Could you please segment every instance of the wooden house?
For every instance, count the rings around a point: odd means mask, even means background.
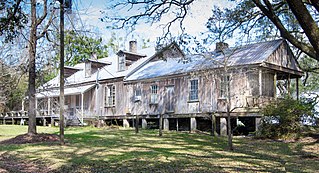
[[[158,128],[160,119],[163,119],[163,128],[173,130],[209,130],[211,126],[211,117],[216,117],[217,131],[223,136],[226,132],[226,99],[230,98],[230,107],[232,119],[232,125],[245,124],[247,132],[255,131],[262,116],[259,112],[260,108],[278,97],[281,92],[289,93],[292,79],[298,85],[298,80],[302,74],[286,41],[282,40],[275,40],[233,48],[228,48],[226,43],[218,43],[215,51],[196,55],[185,55],[175,43],[166,46],[156,52],[151,48],[137,51],[135,41],[131,42],[129,51],[121,50],[115,56],[99,59],[92,58],[73,67],[65,67],[65,108],[66,116],[70,124],[82,124],[86,121],[112,121],[117,120],[118,124],[126,127],[135,125],[134,121],[138,118],[140,125],[144,128]],[[42,118],[44,122],[53,122],[58,118],[59,98],[59,77],[56,77],[38,89],[36,96],[38,117]]]
[[[131,97],[128,106],[132,114],[140,116],[146,126],[148,119],[150,121],[158,119],[161,114],[164,118],[163,125],[164,129],[175,129],[192,130],[199,129],[204,130],[211,127],[209,118],[212,114],[216,116],[218,133],[226,134],[226,102],[228,90],[230,95],[230,109],[233,120],[232,124],[234,127],[240,122],[246,126],[245,133],[255,131],[259,123],[261,115],[259,111],[262,106],[277,98],[279,80],[285,83],[285,91],[289,92],[291,83],[291,79],[295,79],[298,85],[298,79],[302,76],[302,72],[298,66],[288,45],[285,40],[276,40],[267,42],[253,44],[235,48],[228,48],[223,42],[219,44],[214,52],[196,55],[185,55],[178,48],[176,44],[170,45],[156,54],[139,68],[128,74],[125,78],[125,83],[128,93]]]
[[[79,124],[84,124],[84,120],[96,120],[100,118],[107,117],[107,119],[123,119],[123,115],[126,115],[124,99],[127,95],[123,84],[123,78],[130,72],[146,60],[149,55],[153,54],[154,50],[150,48],[142,50],[138,53],[136,49],[136,41],[131,41],[129,51],[121,50],[115,56],[99,59],[92,58],[73,67],[65,67],[65,104],[66,116],[69,123],[74,125]],[[39,116],[50,118],[51,122],[59,118],[59,78],[58,76],[38,89],[36,96],[37,98],[37,108]]]

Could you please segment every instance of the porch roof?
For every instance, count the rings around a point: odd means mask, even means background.
[[[91,89],[96,85],[94,84],[90,84],[92,85],[80,86],[65,88],[64,91],[64,95],[75,95],[82,94]],[[58,97],[60,94],[60,90],[58,89],[54,90],[43,91],[36,94],[36,98],[40,98],[53,97]]]

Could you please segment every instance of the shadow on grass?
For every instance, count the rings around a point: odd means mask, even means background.
[[[293,151],[289,143],[275,142],[266,142],[261,140],[243,139],[234,139],[235,151],[227,151],[227,143],[226,138],[218,137],[213,138],[209,136],[205,135],[175,132],[165,132],[163,137],[158,137],[158,131],[154,130],[144,130],[137,135],[133,130],[91,129],[83,128],[85,129],[68,129],[65,137],[67,142],[65,146],[43,144],[25,145],[13,145],[1,147],[0,151],[18,151],[33,158],[38,158],[42,155],[46,155],[49,159],[47,164],[53,164],[58,161],[62,163],[55,168],[53,172],[284,172],[288,171],[293,172],[314,172],[319,169],[317,161],[299,160],[298,151]]]

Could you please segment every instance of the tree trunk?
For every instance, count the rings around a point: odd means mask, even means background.
[[[214,113],[212,113],[211,116],[211,122],[212,120],[211,129],[212,127],[211,132],[211,136],[214,137],[216,132],[216,118]]]
[[[139,118],[138,114],[136,114],[135,125],[135,133],[139,133]]]
[[[162,126],[163,127],[162,123],[163,125],[163,116],[164,115],[160,114],[159,125],[159,136],[162,136],[162,128],[163,130]]]
[[[36,0],[31,0],[31,28],[29,40],[29,64],[28,68],[29,72],[28,90],[29,104],[28,117],[29,115],[28,126],[28,133],[31,134],[35,134],[37,133],[36,126],[36,101],[35,94],[36,92],[35,85],[36,71],[35,73],[36,67],[35,62],[36,54],[36,50],[37,38],[36,34],[37,30],[36,5]]]
[[[316,52],[316,59],[319,60],[319,28],[317,24],[313,18],[312,17],[307,8],[302,1],[303,0],[295,0],[291,1],[287,1],[288,4],[299,23],[300,25],[303,29],[309,41],[315,50]]]
[[[228,140],[228,144],[229,150],[233,150],[232,136],[231,123],[231,118],[230,111],[229,107],[230,108],[228,104],[230,103],[227,103],[227,126]]]
[[[65,126],[64,119],[64,0],[60,0],[60,141],[61,145],[64,145],[64,124]],[[83,105],[83,102],[82,103]]]
[[[230,86],[230,80],[226,79],[227,83],[227,90],[226,88],[227,94],[227,109],[226,107],[227,111],[227,126],[228,138],[228,142],[229,150],[233,150],[232,136],[231,123],[231,115],[230,113],[231,103]],[[226,72],[228,71],[226,70],[225,70]]]

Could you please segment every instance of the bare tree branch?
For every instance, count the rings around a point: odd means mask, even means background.
[[[259,1],[261,0],[253,0],[253,1],[260,10],[268,17],[279,30],[281,34],[281,36],[288,40],[293,45],[307,54],[312,57],[316,57],[316,53],[313,47],[311,47],[311,46],[299,41],[293,36],[291,34],[285,27],[281,21],[278,17],[274,12],[274,10],[268,0],[263,0],[266,5],[266,7]],[[319,57],[315,59],[319,60]]]

